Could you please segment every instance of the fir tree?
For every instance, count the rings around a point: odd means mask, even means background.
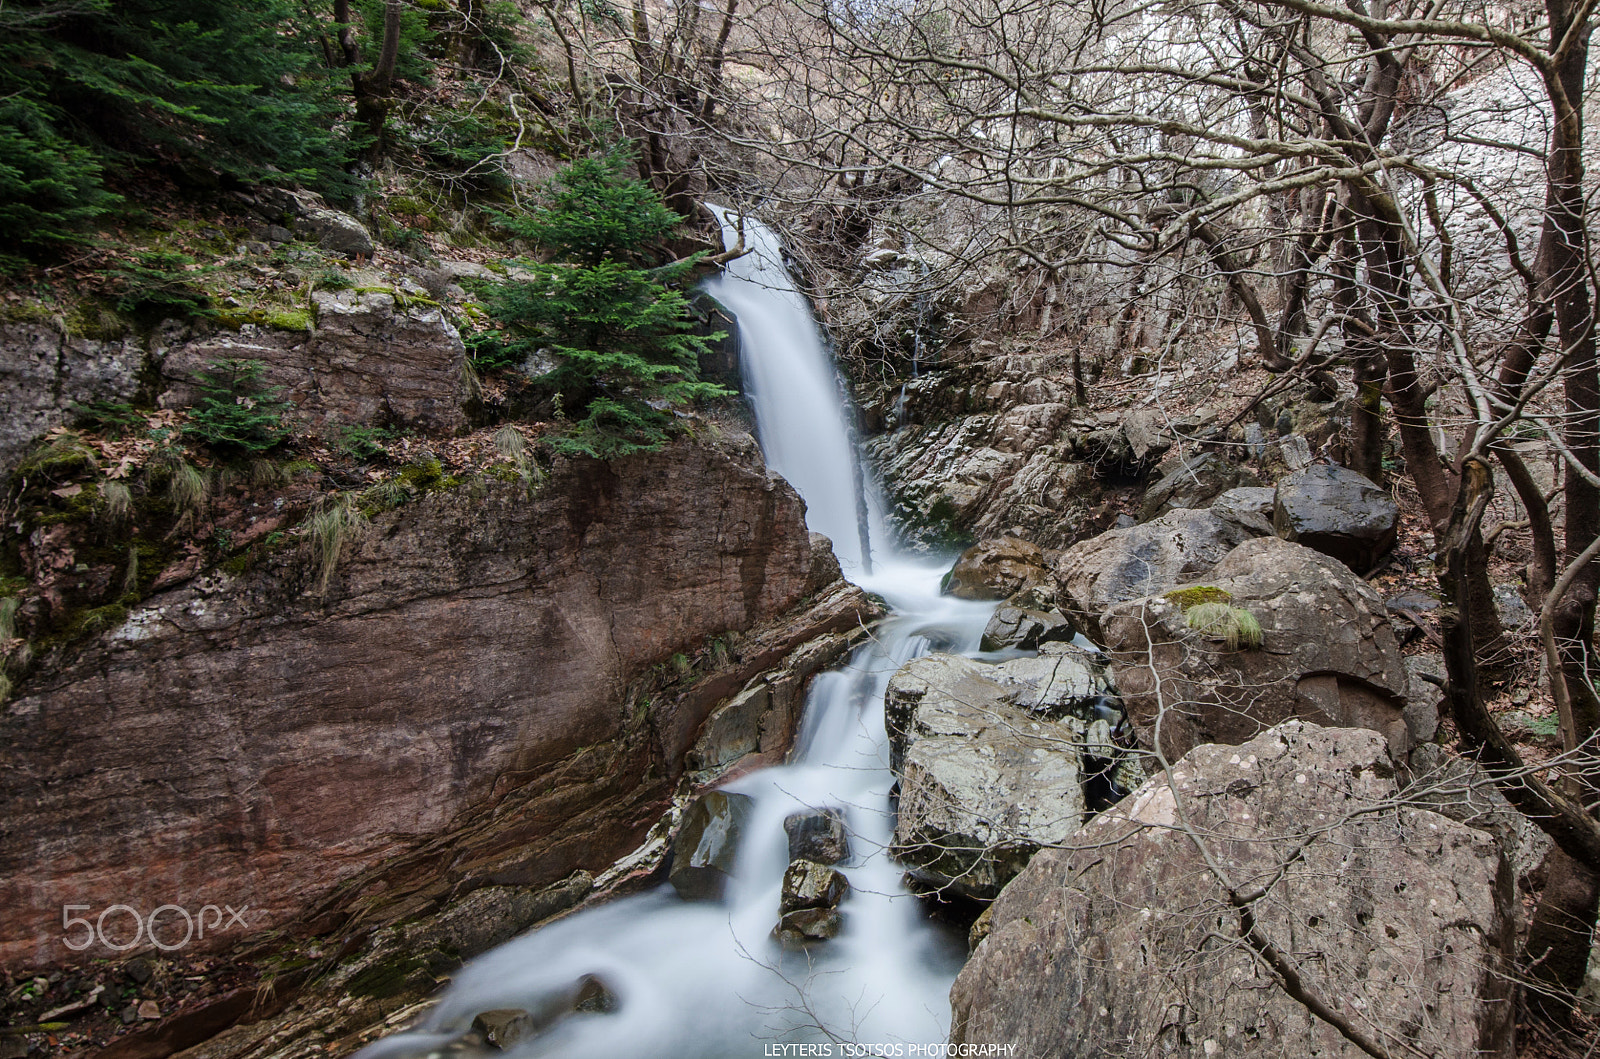
[[[649,185],[625,175],[633,159],[627,151],[621,149],[572,163],[548,184],[531,214],[502,220],[505,228],[551,252],[551,261],[525,264],[532,278],[496,286],[488,295],[489,309],[503,327],[494,336],[501,362],[519,361],[543,348],[561,363],[551,380],[570,402],[578,400],[583,415],[557,444],[559,450],[604,458],[657,447],[665,441],[675,407],[729,394],[723,387],[697,379],[698,359],[720,335],[695,335],[687,299],[679,289],[700,259],[700,255],[652,267],[650,250],[679,229],[681,220]]]

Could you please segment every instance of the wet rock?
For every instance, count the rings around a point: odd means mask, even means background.
[[[1397,754],[1404,754],[1419,738],[1404,718],[1411,684],[1379,596],[1345,566],[1319,552],[1275,538],[1258,538],[1239,545],[1211,570],[1204,582],[1112,605],[1103,618],[1112,678],[1135,725],[1148,737],[1160,718],[1162,750],[1173,760],[1202,743],[1241,743],[1290,717],[1384,732]],[[1230,649],[1211,632],[1190,627],[1187,614],[1195,606],[1219,601],[1248,612],[1259,624],[1263,641],[1259,647]]]
[[[1112,530],[1070,547],[1055,564],[1055,580],[1061,607],[1081,633],[1099,645],[1106,643],[1101,616],[1110,605],[1161,591],[1205,574],[1235,547],[1252,536],[1250,531],[1207,510],[1176,509],[1138,526]]]
[[[371,237],[363,225],[352,216],[332,209],[313,207],[304,212],[295,223],[296,232],[315,240],[324,249],[350,257],[369,256],[374,252],[374,246]]]
[[[511,1051],[518,1045],[532,1040],[547,1032],[563,1019],[578,1013],[604,1013],[616,1010],[618,1005],[615,994],[598,975],[587,974],[567,988],[556,990],[538,999],[529,1009],[519,1008],[495,1009],[480,1012],[473,1018],[471,1026],[481,1040],[501,1051]]]
[[[1239,487],[1260,487],[1260,480],[1247,470],[1211,451],[1190,458],[1172,470],[1146,491],[1141,507],[1140,521],[1145,522],[1174,509],[1207,507],[1210,502],[1229,490]]]
[[[774,933],[778,939],[788,945],[803,945],[809,942],[827,940],[837,937],[843,927],[843,916],[838,910],[830,908],[807,908],[783,914]]]
[[[668,879],[680,896],[687,900],[719,900],[735,867],[739,840],[753,810],[753,801],[748,796],[720,791],[713,791],[702,795],[686,810],[673,846],[673,862]]]
[[[836,864],[849,857],[849,844],[844,814],[840,809],[827,808],[816,811],[793,814],[785,819],[784,826],[788,841],[788,848],[791,861],[805,860],[821,864]]]
[[[1003,599],[1032,583],[1048,581],[1050,574],[1043,551],[1033,544],[1015,537],[1007,536],[980,542],[963,552],[945,580],[944,591],[959,598],[973,600]]]
[[[850,888],[847,877],[835,868],[805,859],[796,859],[790,863],[783,878],[780,902],[780,914],[803,909],[836,908],[849,892]]]
[[[1048,584],[1034,584],[1014,594],[998,607],[985,628],[981,643],[982,651],[995,651],[1010,648],[1035,651],[1042,643],[1070,640],[1075,634],[1069,619],[1056,608],[1054,588]]]
[[[1198,746],[1172,772],[1177,790],[1156,778],[1058,848],[1041,852],[995,903],[990,929],[952,988],[952,1045],[1004,1044],[1026,1055],[1098,1055],[1113,1041],[1119,1054],[1252,1057],[1320,1055],[1354,1059],[1362,1053],[1285,992],[1237,935],[1241,918],[1192,838],[1176,826],[1181,797],[1187,822],[1238,886],[1268,885],[1269,896],[1253,905],[1259,933],[1292,958],[1308,989],[1361,1016],[1361,1026],[1403,1027],[1420,1053],[1444,1056],[1482,1055],[1510,1059],[1514,1017],[1512,899],[1500,852],[1487,834],[1427,811],[1399,804],[1394,762],[1376,733],[1289,722],[1240,746]]]
[[[1339,466],[1318,464],[1299,471],[1277,482],[1273,525],[1278,536],[1332,556],[1362,575],[1395,545],[1399,509],[1389,495],[1360,474]]]

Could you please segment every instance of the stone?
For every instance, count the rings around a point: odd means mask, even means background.
[[[842,931],[843,915],[833,908],[808,908],[785,913],[774,932],[775,936],[787,945],[803,945],[810,942],[832,939]]]
[[[1261,536],[1273,535],[1272,518],[1275,501],[1275,489],[1268,487],[1240,487],[1227,490],[1216,497],[1207,507],[1216,516],[1237,523],[1252,535]]]
[[[1204,452],[1183,462],[1146,491],[1141,506],[1139,521],[1146,522],[1170,510],[1182,508],[1202,509],[1226,491],[1239,487],[1260,487],[1260,480],[1247,470],[1213,452]]]
[[[893,853],[922,885],[991,900],[1040,847],[1062,840],[1080,825],[1086,807],[1080,777],[1087,724],[1074,717],[1053,721],[1024,711],[1009,701],[1019,691],[1040,692],[1020,673],[1013,684],[1006,683],[1001,669],[955,655],[929,655],[908,662],[890,680],[884,706],[893,766],[900,780]]]
[[[686,810],[673,844],[673,859],[668,880],[684,900],[719,900],[734,872],[740,839],[753,811],[754,801],[746,795],[713,790],[701,796]]]
[[[836,908],[849,893],[850,887],[845,875],[832,867],[804,859],[796,859],[790,863],[783,878],[780,899],[780,915],[801,909]]]
[[[788,841],[790,861],[804,860],[822,864],[838,864],[849,857],[849,843],[845,818],[842,809],[826,808],[819,810],[792,814],[783,821]]]
[[[1050,574],[1043,551],[1035,545],[1015,537],[1008,536],[979,542],[961,554],[944,583],[943,590],[950,595],[969,600],[988,600],[1003,599],[1032,583],[1048,581]]]
[[[199,398],[198,378],[215,360],[250,360],[262,363],[261,385],[278,389],[308,427],[330,430],[349,425],[404,427],[449,434],[466,426],[462,377],[466,351],[459,334],[437,307],[401,307],[393,294],[376,291],[317,291],[312,296],[317,322],[310,332],[247,327],[234,331],[219,331],[173,347],[161,363],[161,375],[170,388],[158,398],[162,408],[187,408]]]
[[[0,324],[0,475],[9,474],[26,452],[33,440],[55,427],[69,424],[75,417],[74,406],[100,400],[131,400],[138,391],[140,373],[145,363],[145,351],[132,339],[96,340],[64,336],[61,329],[50,323]]]
[[[1442,684],[1446,675],[1446,666],[1442,655],[1432,654],[1405,655],[1403,662],[1408,675],[1408,693],[1404,716],[1409,730],[1419,745],[1431,743],[1438,731],[1441,711],[1444,707],[1445,693]]]
[[[1055,564],[1054,577],[1061,606],[1079,632],[1098,645],[1106,643],[1101,616],[1112,604],[1155,593],[1204,575],[1235,547],[1253,535],[1246,529],[1207,510],[1176,509],[1140,525],[1108,531],[1068,548]]]
[[[1530,877],[1541,867],[1554,844],[1536,823],[1509,802],[1488,772],[1475,762],[1451,753],[1437,744],[1425,743],[1412,750],[1407,764],[1404,794],[1406,801],[1492,835],[1503,852],[1515,880],[1526,889],[1530,884]]]
[[[1241,744],[1269,727],[1291,718],[1380,731],[1400,756],[1419,740],[1404,716],[1412,684],[1378,595],[1337,560],[1305,547],[1270,537],[1250,540],[1233,549],[1200,583],[1116,604],[1103,617],[1112,680],[1147,746],[1159,719],[1162,750],[1171,761],[1203,743]],[[1187,608],[1214,597],[1248,611],[1259,623],[1264,640],[1259,649],[1231,649],[1187,625]]]
[[[375,249],[370,235],[364,226],[351,215],[331,209],[314,207],[305,211],[295,222],[295,231],[314,240],[324,249],[349,257],[370,256]]]
[[[1356,472],[1335,465],[1317,464],[1298,471],[1277,482],[1273,522],[1276,534],[1285,540],[1303,545],[1332,556],[1360,574],[1366,574],[1395,544],[1399,514],[1398,507],[1386,492]]]
[[[1076,717],[1086,721],[1092,720],[1097,700],[1112,695],[1112,688],[1104,673],[1105,659],[1073,644],[1064,642],[1051,642],[1040,646],[1039,655],[1008,660],[994,667],[992,678],[1010,690],[1007,698],[1010,703],[1032,714],[1054,720]]]
[[[147,597],[117,626],[78,644],[73,657],[19,685],[0,713],[0,796],[9,824],[0,834],[0,908],[0,965],[36,968],[74,962],[59,927],[62,904],[201,907],[220,894],[249,912],[250,932],[289,928],[323,905],[345,916],[358,900],[369,923],[415,913],[433,897],[512,879],[537,890],[584,870],[596,874],[637,847],[667,807],[707,716],[765,671],[882,613],[853,585],[808,596],[813,555],[800,498],[762,466],[752,440],[731,435],[716,445],[676,442],[660,451],[603,462],[559,460],[534,497],[520,481],[433,490],[371,519],[370,530],[347,546],[325,595],[309,594],[316,577],[306,549],[287,543],[238,576],[216,571]],[[651,667],[733,629],[741,633],[734,657],[689,684],[662,689]],[[793,733],[779,725],[763,738],[780,759]],[[248,935],[241,928],[207,933],[206,944],[238,944]]]
[[[1239,746],[1201,745],[1176,762],[1170,777],[1155,778],[1057,848],[1040,852],[994,903],[990,928],[951,988],[953,1047],[1009,1046],[1020,1055],[1230,1056],[1237,1057],[1319,1056],[1353,1059],[1365,1054],[1287,993],[1240,937],[1242,919],[1218,873],[1245,895],[1267,888],[1251,905],[1258,936],[1289,958],[1308,991],[1366,1026],[1404,1035],[1419,1055],[1512,1057],[1515,1013],[1513,897],[1502,855],[1490,835],[1402,801],[1387,744],[1377,733],[1288,722]]]
[[[981,651],[995,651],[1007,649],[1037,650],[1042,643],[1069,640],[1076,634],[1069,619],[1056,608],[1053,585],[1035,583],[1016,592],[997,608],[987,624],[981,639]]]

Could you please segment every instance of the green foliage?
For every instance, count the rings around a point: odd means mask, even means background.
[[[394,439],[396,433],[386,428],[367,427],[356,425],[349,425],[341,428],[338,447],[341,452],[354,459],[367,460],[383,457],[388,454],[383,442]]]
[[[190,411],[190,422],[183,428],[185,434],[223,454],[252,454],[268,451],[285,441],[290,433],[283,421],[290,405],[278,397],[280,388],[265,388],[259,379],[265,367],[257,360],[217,360],[211,362],[209,372],[198,374],[203,397]]]
[[[0,255],[34,257],[62,245],[87,240],[86,228],[119,203],[101,184],[105,170],[153,162],[205,178],[307,182],[330,190],[349,183],[343,168],[350,147],[337,130],[344,103],[336,94],[338,83],[321,70],[306,14],[288,0],[241,3],[223,0],[26,0],[0,7]]]
[[[1222,602],[1203,602],[1185,609],[1186,624],[1206,638],[1222,641],[1228,651],[1257,649],[1263,645],[1263,632],[1257,619],[1247,610]]]
[[[119,311],[151,317],[184,319],[208,314],[211,307],[210,296],[193,283],[196,275],[215,269],[197,266],[193,258],[177,252],[153,250],[137,252],[132,260],[114,266],[107,271],[117,290],[116,307]]]
[[[146,423],[146,417],[127,402],[114,400],[97,400],[84,404],[75,403],[72,407],[77,425],[105,436],[115,438],[143,428]]]
[[[665,441],[673,407],[728,394],[722,387],[697,379],[698,359],[719,336],[693,335],[689,303],[677,286],[687,280],[697,258],[651,268],[645,259],[647,248],[674,233],[680,222],[650,186],[626,176],[630,155],[617,150],[571,164],[542,189],[540,205],[529,215],[501,220],[506,229],[553,252],[553,262],[528,264],[532,279],[498,285],[486,291],[486,307],[502,326],[494,336],[474,344],[477,363],[519,364],[535,351],[548,350],[562,365],[547,380],[569,398],[580,397],[585,412],[555,444],[558,451],[604,458],[655,448]]]

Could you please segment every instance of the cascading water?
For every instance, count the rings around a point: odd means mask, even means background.
[[[949,1031],[948,989],[965,955],[963,940],[929,923],[887,853],[893,826],[883,700],[889,678],[906,660],[931,650],[974,652],[994,604],[968,603],[938,593],[943,568],[909,562],[882,545],[870,573],[856,458],[829,359],[804,302],[783,271],[773,233],[748,220],[744,238],[756,251],[715,284],[713,294],[738,316],[745,354],[744,369],[767,459],[806,498],[810,528],[830,535],[851,579],[886,598],[894,613],[843,667],[814,679],[791,764],[746,775],[726,788],[754,799],[733,882],[720,902],[683,902],[669,885],[571,916],[496,949],[466,966],[420,1029],[369,1046],[362,1059],[417,1057],[459,1044],[476,1014],[490,1010],[545,1011],[570,1005],[577,984],[589,975],[602,981],[615,999],[614,1011],[570,1014],[533,1039],[516,1045],[515,1056],[585,1059],[639,1054],[661,1059],[746,1059],[778,1043],[852,1042],[863,1045],[938,1045]],[[788,855],[783,819],[794,812],[825,807],[845,811],[851,855],[841,866],[851,884],[841,936],[800,951],[786,951],[772,937]],[[883,525],[869,496],[867,526]]]

